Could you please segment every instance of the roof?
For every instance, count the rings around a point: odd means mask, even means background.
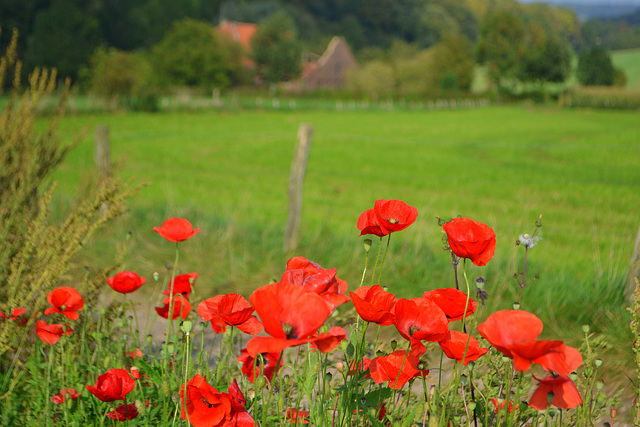
[[[257,29],[257,25],[252,23],[245,23],[223,20],[216,29],[219,34],[223,34],[242,45],[246,52],[251,52],[251,43],[250,41]]]

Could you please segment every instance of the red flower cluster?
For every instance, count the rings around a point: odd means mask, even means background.
[[[288,408],[286,414],[286,418],[289,419],[289,423],[294,424],[309,424],[308,418],[311,412],[304,410],[300,410],[296,408]]]
[[[461,258],[469,258],[476,266],[484,266],[493,258],[496,245],[496,237],[494,231],[488,226],[482,223],[466,218],[455,218],[443,225],[451,249],[454,254]]]
[[[187,298],[182,296],[181,294],[177,294],[172,297],[168,297],[164,298],[163,303],[163,307],[155,307],[156,312],[163,318],[168,319],[169,317],[169,311],[171,307],[171,301],[173,298],[173,311],[171,317],[172,321],[179,317],[186,319],[191,309],[191,305]]]
[[[420,369],[418,366],[420,362],[418,357],[411,352],[402,351],[398,350],[387,356],[380,356],[373,359],[369,365],[369,369],[371,377],[375,383],[389,382],[389,387],[396,389],[400,389],[410,380],[414,378],[428,375],[429,369]]]
[[[75,401],[80,395],[75,389],[71,388],[66,389],[61,389],[58,395],[51,396],[50,400],[55,404],[61,404],[70,399]]]
[[[249,355],[247,349],[242,349],[241,354],[237,359],[242,365],[242,372],[252,384],[257,376],[262,375],[269,381],[271,381],[277,369],[282,368],[282,360],[279,365],[277,365],[279,358],[279,353],[263,353],[254,357]]]
[[[6,319],[17,321],[19,325],[23,325],[26,324],[27,320],[26,318],[20,317],[27,312],[26,308],[14,308],[11,313],[11,315],[7,315],[2,312],[0,312],[0,317]]]
[[[547,392],[554,391],[554,397],[552,404],[560,408],[572,408],[582,403],[580,396],[575,385],[568,375],[582,363],[582,356],[577,349],[564,345],[563,341],[554,341],[536,340],[543,329],[543,323],[533,314],[519,310],[505,310],[494,313],[488,317],[486,321],[478,326],[479,333],[486,339],[499,351],[514,361],[514,367],[520,371],[527,371],[533,363],[539,364],[546,370],[555,374],[540,381],[539,387],[532,397],[532,406],[538,409],[545,409],[548,403]]]
[[[87,390],[103,402],[111,402],[117,400],[125,400],[125,396],[135,388],[135,381],[125,369],[110,369],[98,377],[95,386],[86,386]]]
[[[261,332],[263,327],[256,317],[251,314],[255,311],[243,296],[234,293],[223,295],[219,295],[215,297],[204,300],[198,306],[197,311],[204,322],[211,320],[211,325],[214,332],[218,334],[226,332],[226,326],[233,326],[250,335],[255,335]]]
[[[245,427],[254,426],[255,422],[244,406],[246,401],[235,380],[230,385],[227,393],[221,393],[206,382],[206,378],[198,374],[182,386],[180,398],[182,403],[181,417],[195,427],[217,427],[228,426]]]
[[[171,293],[172,284],[173,286],[173,295],[180,294],[188,299],[192,291],[192,285],[194,285],[196,280],[198,277],[198,273],[194,273],[184,274],[176,276],[173,280],[171,280],[167,286],[167,289],[162,292],[163,295],[169,296]]]
[[[130,293],[135,291],[141,287],[146,281],[146,278],[140,276],[134,272],[130,271],[125,271],[117,273],[114,277],[110,277],[105,280],[114,291],[124,294]]]
[[[107,418],[113,419],[120,422],[135,419],[139,414],[138,410],[135,403],[120,405],[113,411],[107,413]]]
[[[404,202],[399,200],[386,200],[382,199],[376,201],[373,209],[369,209],[363,212],[360,216],[357,223],[357,228],[361,232],[360,236],[370,234],[382,237],[396,231],[400,231],[406,228],[416,220],[418,213],[416,208],[408,205]]]
[[[181,218],[172,218],[165,220],[161,227],[153,227],[153,230],[159,233],[164,238],[172,242],[180,242],[189,239],[198,233],[200,229],[193,229],[192,225],[188,220]]]

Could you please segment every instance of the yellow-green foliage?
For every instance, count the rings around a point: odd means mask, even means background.
[[[78,140],[68,143],[61,142],[56,133],[58,123],[64,114],[64,108],[69,82],[65,86],[57,112],[44,132],[36,132],[34,126],[38,101],[56,90],[56,71],[38,70],[33,73],[25,90],[21,90],[19,77],[21,64],[16,58],[17,31],[0,61],[0,89],[13,71],[13,91],[0,114],[0,311],[7,313],[17,307],[25,307],[31,312],[43,312],[47,293],[59,285],[77,286],[83,279],[65,277],[73,265],[74,257],[96,230],[124,211],[123,201],[133,190],[106,176],[70,211],[62,224],[51,224],[49,208],[54,185],[44,188],[43,183],[48,174],[60,164],[69,150],[75,146]],[[13,349],[18,322],[0,322],[0,356]],[[102,272],[95,277],[86,277],[80,290],[89,304],[98,285],[105,280]],[[27,329],[35,319],[30,317]]]
[[[582,87],[570,91],[561,98],[561,103],[566,106],[573,107],[587,107],[613,109],[640,109],[640,91],[620,88],[606,87]]]

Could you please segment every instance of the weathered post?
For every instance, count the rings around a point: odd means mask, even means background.
[[[289,209],[289,213],[284,240],[284,251],[288,252],[296,249],[298,242],[298,233],[301,219],[303,188],[303,184],[306,166],[310,150],[313,130],[312,126],[308,124],[302,123],[299,128],[297,136],[297,141],[291,169],[288,187]]]
[[[640,227],[635,241],[634,249],[629,267],[628,277],[628,281],[626,289],[625,296],[628,299],[632,299],[634,294],[635,286],[635,278],[639,278],[637,279],[640,280]]]
[[[94,148],[95,162],[98,169],[99,175],[102,179],[109,175],[109,168],[110,164],[109,157],[109,127],[105,125],[97,125],[95,132],[95,144]]]

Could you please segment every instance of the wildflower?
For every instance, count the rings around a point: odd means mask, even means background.
[[[191,309],[191,305],[189,301],[179,293],[173,297],[168,297],[164,298],[163,303],[163,307],[155,307],[157,314],[166,319],[170,318],[169,317],[169,311],[170,307],[171,299],[173,299],[173,309],[172,320],[180,317],[185,320]]]
[[[529,402],[529,406],[539,410],[546,410],[549,404],[561,409],[571,409],[584,403],[575,384],[568,376],[550,376],[540,380],[534,376],[539,383],[538,387],[534,392]],[[549,403],[550,392],[553,397]]]
[[[562,341],[553,341],[537,340],[538,335],[542,332],[543,324],[537,316],[521,310],[503,310],[490,315],[487,320],[478,326],[478,332],[498,350],[506,356],[513,359],[516,370],[525,371],[530,368],[531,363],[538,363],[544,368],[562,375],[567,375],[581,364],[582,359],[578,350],[564,345]]]
[[[396,389],[402,388],[409,380],[414,378],[428,375],[429,370],[425,369],[419,369],[418,365],[420,362],[417,356],[410,352],[400,350],[394,352],[387,356],[380,356],[373,359],[369,367],[370,375],[374,382],[378,384],[388,381],[391,388]]]
[[[318,264],[304,257],[298,256],[290,259],[287,263],[286,269],[281,279],[280,283],[290,283],[301,287],[308,292],[313,292],[319,295],[329,304],[332,309],[344,303],[349,301],[349,297],[344,294],[347,290],[348,285],[345,281],[336,277],[337,269],[325,269]]]
[[[221,393],[206,382],[206,378],[198,374],[182,386],[180,399],[182,403],[181,414],[181,419],[188,419],[189,423],[195,427],[214,427],[231,426],[246,427],[255,425],[254,421],[244,407],[246,401],[237,384],[235,378],[229,388],[229,393]]]
[[[383,199],[375,201],[374,210],[377,220],[380,225],[381,229],[389,233],[403,230],[415,222],[418,212],[416,208],[408,205],[404,202],[399,200],[386,200]]]
[[[525,234],[521,234],[519,237],[518,242],[523,245],[527,248],[532,248],[543,238],[540,236],[533,236],[526,233]]]
[[[166,290],[163,291],[162,294],[167,295],[171,295],[172,282],[173,284],[173,295],[180,294],[188,299],[192,291],[192,285],[194,285],[199,273],[195,273],[184,274],[176,276],[168,285]]]
[[[62,324],[48,324],[42,320],[37,320],[35,327],[36,333],[39,339],[44,342],[48,344],[52,345],[56,344],[59,340],[61,336],[66,335],[71,335],[73,332],[71,328],[67,325],[63,326]]]
[[[394,321],[392,310],[398,300],[393,294],[386,292],[383,288],[378,285],[372,286],[363,286],[359,288],[354,292],[350,292],[351,299],[356,310],[362,319],[368,322],[373,322],[381,326],[391,325]]]
[[[248,342],[246,347],[250,355],[254,357],[261,353],[278,353],[286,348],[316,341],[324,340],[328,337],[315,335],[331,313],[332,309],[321,296],[313,292],[308,292],[301,287],[290,283],[275,283],[258,288],[250,297],[250,301],[260,318],[269,337],[254,337]]]
[[[75,389],[71,388],[66,389],[61,389],[58,395],[51,396],[50,400],[55,404],[61,404],[70,399],[75,401],[80,395]]]
[[[130,271],[125,271],[117,273],[114,277],[110,277],[105,280],[114,291],[124,294],[130,293],[135,291],[141,287],[146,281],[146,278],[140,276],[134,272]]]
[[[395,318],[394,323],[398,331],[403,337],[411,342],[414,353],[423,354],[426,349],[419,341],[437,342],[445,338],[448,332],[448,321],[443,311],[431,300],[424,298],[415,298],[411,299],[400,299],[395,305],[393,310]]]
[[[469,258],[476,266],[484,266],[493,258],[496,244],[496,237],[494,231],[488,226],[482,223],[466,218],[455,218],[443,225],[452,252],[457,256],[461,258]]]
[[[423,297],[432,301],[441,308],[450,322],[460,320],[464,317],[468,317],[476,311],[477,304],[474,300],[468,299],[466,293],[454,288],[445,288],[424,292]]]
[[[11,313],[11,315],[5,315],[4,313],[0,312],[0,317],[4,318],[5,319],[10,319],[18,322],[19,325],[23,325],[27,323],[27,319],[25,318],[21,318],[21,316],[28,310],[25,308],[14,308]]]
[[[506,400],[504,399],[492,398],[490,399],[491,403],[495,406],[494,413],[498,414],[499,410],[504,408],[506,404]],[[513,409],[514,409],[512,401],[509,401],[507,409],[508,413],[512,413]],[[514,408],[518,411],[519,407],[517,404]]]
[[[289,419],[289,423],[296,424],[309,424],[308,418],[311,412],[304,410],[300,410],[296,408],[287,408],[286,418]]]
[[[382,237],[390,233],[381,227],[378,221],[377,217],[373,208],[365,211],[359,216],[357,223],[357,227],[360,232],[361,230],[360,236],[372,234],[377,236]]]
[[[153,227],[153,230],[159,233],[164,238],[172,242],[180,242],[189,239],[198,233],[200,229],[193,229],[192,225],[188,220],[181,218],[172,218],[165,220],[161,227]]]
[[[59,287],[48,293],[47,300],[52,306],[44,311],[45,316],[54,313],[59,313],[71,320],[77,320],[79,317],[78,311],[84,307],[84,301],[80,293],[72,287]]]
[[[240,354],[237,359],[242,365],[242,372],[252,384],[258,375],[262,374],[267,380],[271,381],[277,369],[279,369],[282,365],[282,360],[279,366],[276,366],[279,359],[279,353],[262,353],[256,357],[249,356],[247,349],[242,349]]]
[[[197,311],[204,322],[211,320],[211,325],[215,333],[224,333],[226,330],[226,326],[233,326],[250,335],[255,335],[261,332],[263,327],[256,317],[251,314],[255,311],[246,299],[242,296],[236,293],[231,293],[224,295],[219,295],[215,297],[204,300],[198,306]]]
[[[115,420],[120,422],[128,420],[132,420],[136,418],[139,414],[138,410],[135,403],[120,405],[113,411],[107,413],[107,417]]]
[[[457,331],[449,331],[447,335],[443,340],[439,341],[440,346],[448,358],[456,360],[466,366],[469,361],[474,361],[489,351],[485,348],[481,348],[477,340],[473,337],[465,333]]]
[[[135,388],[135,381],[125,369],[110,369],[98,377],[95,386],[86,386],[87,390],[93,394],[100,400],[104,402],[111,402],[117,400],[125,400],[125,396]]]

